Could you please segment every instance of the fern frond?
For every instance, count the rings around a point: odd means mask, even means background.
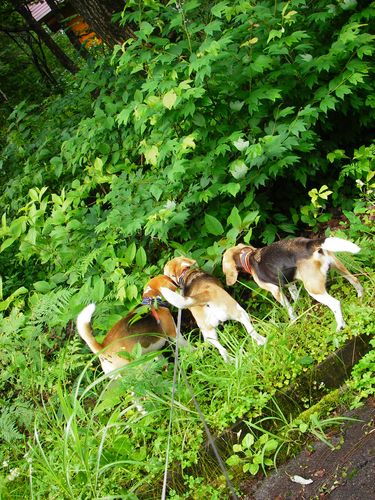
[[[71,289],[67,289],[63,289],[53,290],[53,291],[40,297],[38,302],[34,305],[29,323],[34,326],[39,326],[44,323],[48,326],[55,326],[58,322],[59,318],[66,312],[66,308],[75,290]]]
[[[4,440],[5,442],[10,443],[17,440],[22,439],[23,435],[19,431],[17,428],[16,414],[14,408],[4,408],[0,416],[0,438]]]

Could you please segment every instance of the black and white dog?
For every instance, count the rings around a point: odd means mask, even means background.
[[[286,307],[292,321],[296,319],[292,306],[282,291],[282,287],[296,280],[302,281],[306,290],[314,299],[330,308],[334,314],[338,331],[346,326],[342,315],[340,301],[328,294],[326,290],[326,276],[330,266],[336,268],[356,289],[358,297],[362,297],[363,289],[357,278],[351,274],[333,252],[342,252],[357,253],[361,250],[357,245],[349,241],[336,237],[309,239],[300,237],[292,239],[283,240],[261,248],[255,248],[249,245],[240,244],[227,250],[224,254],[222,263],[227,285],[234,285],[240,271],[250,274],[260,287],[270,292],[279,303]],[[296,300],[297,289],[289,284],[289,289],[293,299]]]

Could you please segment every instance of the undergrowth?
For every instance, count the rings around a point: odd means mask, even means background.
[[[40,353],[25,348],[30,340],[29,326],[14,311],[12,321],[18,321],[18,329],[1,335],[3,369],[0,383],[8,395],[0,422],[0,429],[7,446],[0,449],[3,468],[2,495],[8,499],[22,494],[72,498],[105,497],[138,498],[158,498],[159,493],[151,493],[147,484],[160,482],[164,466],[171,399],[173,359],[157,358],[152,354],[141,356],[121,371],[121,379],[112,381],[102,374],[98,363],[90,353],[83,354],[84,349],[76,335],[63,339],[57,334],[44,346],[40,339],[45,337],[39,331]],[[255,317],[252,311],[252,301],[248,302],[249,311],[259,332],[269,337],[266,347],[257,346],[236,324],[225,325],[220,334],[221,340],[233,357],[233,363],[224,363],[217,351],[202,342],[198,333],[194,331],[188,335],[196,350],[180,349],[180,362],[212,432],[218,436],[240,418],[245,418],[253,428],[261,428],[269,407],[277,391],[286,389],[303,373],[353,336],[372,332],[374,326],[371,314],[373,275],[360,275],[366,294],[360,304],[351,286],[336,278],[331,283],[332,293],[341,299],[348,328],[336,333],[332,316],[328,309],[313,303],[302,292],[298,308],[301,313],[296,324],[289,324],[285,312],[277,306],[269,306],[267,318]],[[174,411],[170,455],[170,465],[179,479],[174,495],[189,491],[189,484],[199,484],[199,478],[212,479],[201,460],[206,437],[189,391],[179,374]],[[281,431],[274,418],[274,429],[255,438],[241,436],[234,456],[226,464],[236,477],[239,463],[245,473],[255,474],[274,466],[281,448],[292,450],[292,438],[299,432],[302,439],[314,430],[324,438],[324,424],[317,414],[309,423],[293,422],[285,436],[285,419],[280,408]],[[218,492],[223,491],[226,483],[221,479],[218,484],[214,480],[209,487]],[[12,334],[12,349],[6,357],[6,342]],[[11,319],[2,318],[2,331],[6,332]],[[136,401],[142,401],[146,416],[138,411]],[[355,372],[357,381],[361,371],[359,367]],[[311,402],[305,400],[305,407],[309,408]],[[246,459],[239,457],[245,449]],[[321,395],[326,394],[326,389],[321,387]],[[363,392],[363,383],[356,386]],[[15,477],[9,480],[12,469]],[[366,364],[364,357],[359,366]],[[192,475],[191,470],[201,470]]]

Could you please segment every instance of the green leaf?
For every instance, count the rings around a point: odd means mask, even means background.
[[[220,192],[223,193],[229,193],[231,196],[235,197],[238,193],[239,192],[241,187],[239,183],[236,183],[232,182],[234,183],[229,183],[224,185],[220,187]]]
[[[136,255],[136,246],[134,242],[133,242],[126,248],[125,252],[124,259],[127,265],[130,265],[133,261]]]
[[[176,93],[172,90],[169,90],[164,96],[162,101],[164,106],[165,107],[170,110],[171,109],[172,109],[176,101],[177,97]]]
[[[233,447],[233,451],[236,453],[241,452],[243,450],[242,445],[238,444],[234,444]]]
[[[329,109],[335,110],[335,105],[337,101],[338,100],[334,97],[329,95],[327,95],[321,101],[319,106],[322,111],[326,113]]]
[[[241,218],[238,211],[237,207],[233,207],[231,213],[226,221],[230,224],[236,229],[239,230],[241,226]]]
[[[310,356],[305,356],[298,359],[298,363],[303,366],[307,366],[311,365],[314,361],[314,359]]]
[[[246,174],[248,170],[248,168],[244,161],[239,159],[234,161],[233,161],[230,165],[229,169],[232,176],[237,180],[243,178]]]
[[[20,295],[22,295],[28,292],[28,290],[24,287],[20,287],[14,292],[5,300],[1,302],[0,303],[0,311],[6,310],[9,306],[14,300],[16,298]]]
[[[249,469],[248,469],[249,471],[252,475],[256,475],[258,473],[259,469],[259,464],[255,463],[253,463],[249,465]]]
[[[299,424],[299,430],[302,434],[303,433],[307,432],[309,427],[308,424],[302,422],[302,423]]]
[[[223,235],[224,231],[222,224],[219,222],[220,221],[213,216],[212,216],[206,213],[205,216],[205,225],[207,232],[216,236]]]
[[[251,433],[247,433],[242,441],[242,445],[243,447],[248,449],[253,445],[255,440],[254,437]]]
[[[147,262],[147,256],[145,251],[143,247],[139,247],[136,253],[136,262],[138,267],[143,268],[144,268]]]
[[[105,293],[105,284],[103,278],[99,276],[94,276],[93,281],[93,291],[92,293],[93,297],[93,301],[98,303],[102,301],[104,297]]]
[[[234,454],[235,455],[231,455],[226,461],[227,465],[231,467],[237,466],[241,461],[240,457],[238,455]]]
[[[220,1],[222,2],[219,2],[211,8],[211,12],[213,16],[220,18],[222,17],[222,12],[227,8],[228,4],[228,2],[224,1]]]
[[[7,238],[2,244],[0,248],[0,253],[4,251],[7,248],[13,244],[16,239],[17,238]]]
[[[341,84],[335,91],[337,97],[338,97],[341,99],[343,99],[345,95],[351,94],[352,93],[352,89],[348,86],[343,84]]]
[[[138,294],[138,290],[136,285],[134,284],[132,284],[127,287],[126,292],[127,298],[130,300],[137,298]]]
[[[279,445],[279,442],[275,439],[271,439],[267,441],[264,446],[264,450],[268,452],[276,450]]]
[[[270,32],[266,43],[268,44],[269,42],[275,38],[281,38],[283,33],[283,31],[281,30],[271,30]]]
[[[153,145],[144,151],[146,152],[144,153],[146,162],[154,166],[156,166],[159,154],[159,150],[157,146],[155,145]]]
[[[33,285],[35,289],[36,290],[41,293],[47,293],[53,288],[48,282],[44,281],[37,281],[39,282],[35,282]]]
[[[140,29],[139,31],[144,35],[146,35],[146,37],[151,34],[154,29],[152,25],[149,23],[145,21],[144,21],[140,23]]]
[[[160,198],[163,192],[163,191],[158,185],[154,184],[150,187],[150,192],[154,198],[155,198],[158,202]]]

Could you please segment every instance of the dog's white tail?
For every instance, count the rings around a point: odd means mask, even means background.
[[[181,295],[165,287],[160,287],[160,291],[165,299],[171,304],[176,307],[180,309],[182,309],[190,307],[194,302],[193,298],[188,297],[184,297]]]
[[[93,331],[91,325],[91,319],[93,314],[95,310],[95,304],[90,304],[84,308],[78,316],[76,321],[77,327],[78,332],[81,337],[86,343],[94,354],[100,351],[104,348],[99,342],[97,342],[93,335]]]
[[[327,237],[321,247],[323,249],[332,252],[348,252],[353,254],[357,253],[361,250],[359,246],[347,240],[342,239],[337,237]]]

